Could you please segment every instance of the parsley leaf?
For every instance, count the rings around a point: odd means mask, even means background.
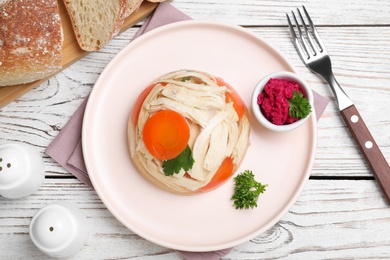
[[[267,184],[264,185],[258,182],[254,178],[254,174],[250,170],[245,170],[244,172],[239,174],[234,178],[235,182],[234,194],[230,199],[234,201],[234,205],[236,209],[247,209],[257,207],[257,202],[260,194],[266,191]]]
[[[191,169],[195,161],[194,161],[190,147],[187,144],[187,147],[176,157],[172,159],[168,160],[164,160],[162,163],[163,171],[166,176],[171,176],[176,173],[176,174],[180,172],[181,168],[185,171],[187,171]]]
[[[183,82],[188,81],[192,80],[191,79],[191,76],[185,76],[187,77],[183,77],[181,81]]]
[[[299,118],[304,118],[310,114],[311,110],[311,106],[307,99],[304,97],[302,93],[298,91],[294,91],[292,96],[289,100],[288,98],[289,106],[289,113],[290,117]]]

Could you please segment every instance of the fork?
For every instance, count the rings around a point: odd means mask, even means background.
[[[345,122],[358,146],[368,163],[386,199],[388,204],[390,204],[390,169],[387,162],[351,99],[347,95],[336,80],[332,70],[331,60],[320,36],[305,7],[302,5],[304,14],[308,23],[307,24],[300,10],[297,8],[298,18],[292,10],[294,24],[291,22],[289,14],[286,14],[289,28],[294,45],[302,61],[311,71],[320,76],[328,83],[337,101],[339,110]]]

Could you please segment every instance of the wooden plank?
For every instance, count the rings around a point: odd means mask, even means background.
[[[224,259],[353,259],[357,257],[375,259],[389,259],[390,255],[390,212],[374,182],[369,180],[351,181],[329,180],[310,180],[296,202],[279,222],[264,233],[247,242],[236,246]],[[67,201],[76,205],[81,209],[92,229],[90,237],[81,251],[74,255],[72,259],[128,259],[132,258],[149,259],[182,259],[178,253],[173,250],[152,243],[140,237],[124,226],[108,211],[95,192],[76,180],[64,180],[46,179],[43,186],[35,193],[29,197],[10,201],[0,196],[0,259],[49,259],[32,244],[28,234],[28,228],[32,218],[43,206],[56,201]]]
[[[85,56],[90,53],[82,50],[79,46],[75,37],[71,23],[65,7],[63,1],[59,1],[59,6],[64,35],[63,53],[62,66],[62,70],[68,67]],[[31,83],[12,86],[0,87],[0,108],[3,107],[37,86],[46,81],[52,77],[60,71],[44,79],[36,81]],[[126,30],[146,17],[157,7],[157,4],[146,1],[144,1],[138,10],[131,15],[125,19],[124,23],[121,29],[121,33]]]
[[[237,24],[245,26],[287,26],[286,16],[285,14],[303,5],[306,7],[315,23],[320,26],[338,26],[361,25],[370,25],[387,26],[390,22],[390,6],[387,1],[379,0],[370,0],[369,3],[365,0],[354,0],[352,5],[350,1],[333,1],[313,0],[307,1],[286,0],[282,1],[268,0],[244,0],[246,2],[234,0],[203,0],[199,1],[189,0],[181,0],[177,1],[171,1],[173,5],[196,20],[208,19]]]

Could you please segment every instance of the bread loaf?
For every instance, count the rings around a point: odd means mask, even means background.
[[[64,0],[64,3],[70,18],[75,35],[79,45],[84,51],[95,51],[100,49],[116,35],[117,35],[125,19],[127,0]]]
[[[49,76],[61,69],[62,52],[63,36],[57,0],[47,0],[43,1],[31,0],[0,0],[0,86],[14,85],[32,82]]]
[[[137,10],[143,1],[144,0],[127,0],[126,6],[125,17],[126,17],[130,16],[133,12]]]

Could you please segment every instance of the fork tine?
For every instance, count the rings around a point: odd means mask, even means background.
[[[309,57],[309,55],[306,50],[303,49],[301,44],[295,32],[294,27],[292,23],[288,14],[286,14],[289,28],[290,29],[290,33],[292,37],[294,45],[296,48],[298,52],[298,53],[303,60],[304,57],[302,56],[306,56],[306,59],[310,58]],[[293,11],[292,14],[294,15]],[[305,47],[304,45],[303,47]]]
[[[291,11],[293,18],[295,24],[292,23],[288,14],[286,14],[290,30],[294,43],[294,44],[298,51],[302,59],[306,55],[306,59],[310,59],[311,55],[315,56],[319,53],[326,52],[326,50],[321,38],[312,20],[305,7],[306,6],[302,6],[305,15],[308,22],[308,24],[306,23],[301,11],[297,7],[297,12],[299,17],[300,23],[297,18],[297,17],[293,11]],[[295,31],[294,26],[295,25],[298,36]]]
[[[306,6],[302,6],[306,17],[309,23],[312,33],[313,34],[311,34],[307,32],[308,35],[313,35],[315,40],[316,41],[319,48],[320,48],[320,52],[326,51],[325,46],[312,20],[305,7]],[[302,15],[301,17],[302,21],[303,21]]]
[[[292,24],[288,14],[286,12],[287,21],[288,19],[288,24],[290,31],[291,34],[294,40],[297,38],[295,32],[295,31]]]
[[[313,55],[315,55],[317,54],[316,50],[316,46],[312,36],[308,29],[308,28],[302,15],[302,14],[298,8],[297,7],[297,11],[299,15],[302,25],[303,29],[304,27],[305,34],[307,41],[310,45]]]
[[[307,58],[310,58],[309,46],[306,39],[305,38],[303,33],[301,29],[301,27],[298,21],[294,12],[292,12],[292,13],[294,20],[295,24],[297,28],[298,34],[299,32],[300,43],[302,43],[303,48],[306,54]],[[298,11],[299,13],[299,10]]]

